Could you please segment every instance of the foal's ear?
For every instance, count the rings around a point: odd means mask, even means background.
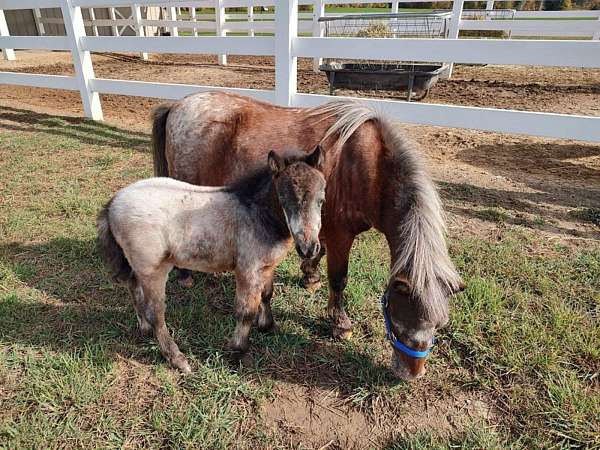
[[[313,151],[306,157],[305,162],[310,166],[315,168],[319,170],[322,168],[324,157],[323,159],[323,154],[321,146],[317,145]]]
[[[274,151],[270,151],[268,155],[268,164],[271,171],[275,175],[279,173],[285,169],[285,160]]]

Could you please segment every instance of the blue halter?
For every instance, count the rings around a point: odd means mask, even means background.
[[[382,304],[382,309],[385,322],[386,330],[386,337],[391,343],[394,348],[407,355],[413,358],[424,358],[428,356],[430,352],[431,347],[424,351],[418,351],[411,348],[407,346],[396,337],[393,332],[391,326],[391,321],[387,311],[388,301],[387,294],[384,294],[381,300]]]

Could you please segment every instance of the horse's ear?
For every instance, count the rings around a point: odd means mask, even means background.
[[[270,169],[273,174],[277,174],[285,169],[285,160],[274,151],[270,151],[268,155],[268,164]]]
[[[320,170],[322,168],[323,162],[323,154],[322,149],[320,145],[317,145],[313,151],[313,152],[308,155],[305,160],[306,163],[312,167],[313,167]]]

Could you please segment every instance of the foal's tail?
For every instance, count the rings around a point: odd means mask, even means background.
[[[108,215],[112,199],[100,212],[97,218],[98,242],[98,247],[102,257],[110,269],[114,280],[122,282],[128,281],[133,275],[132,269],[122,249],[115,239],[111,229]]]
[[[154,172],[155,176],[166,177],[168,176],[168,165],[165,152],[166,136],[166,124],[168,116],[173,105],[173,103],[163,103],[154,109],[152,113],[152,134],[153,152]]]

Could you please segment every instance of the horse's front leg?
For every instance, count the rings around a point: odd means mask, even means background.
[[[263,286],[261,294],[261,302],[259,310],[255,320],[255,324],[260,332],[271,332],[275,327],[275,323],[273,317],[271,307],[271,301],[273,294],[273,285],[274,267],[268,270],[265,270]]]
[[[247,351],[249,347],[249,336],[251,328],[258,314],[261,302],[261,295],[264,282],[261,274],[254,272],[246,272],[242,270],[236,270],[236,290],[235,309],[234,316],[236,320],[236,327],[232,338],[229,343],[229,347],[233,352],[235,358],[241,358]]]
[[[321,250],[314,258],[310,259],[306,259],[302,261],[301,265],[301,269],[303,273],[302,284],[305,288],[311,291],[317,290],[321,285],[320,278],[319,265],[320,261],[326,252],[325,244],[323,240],[321,240]]]
[[[332,235],[334,236],[327,241],[327,267],[329,286],[328,315],[332,323],[332,331],[334,338],[345,339],[350,338],[352,334],[352,323],[348,317],[344,308],[344,290],[347,284],[347,279],[349,254],[355,235],[342,231]]]

